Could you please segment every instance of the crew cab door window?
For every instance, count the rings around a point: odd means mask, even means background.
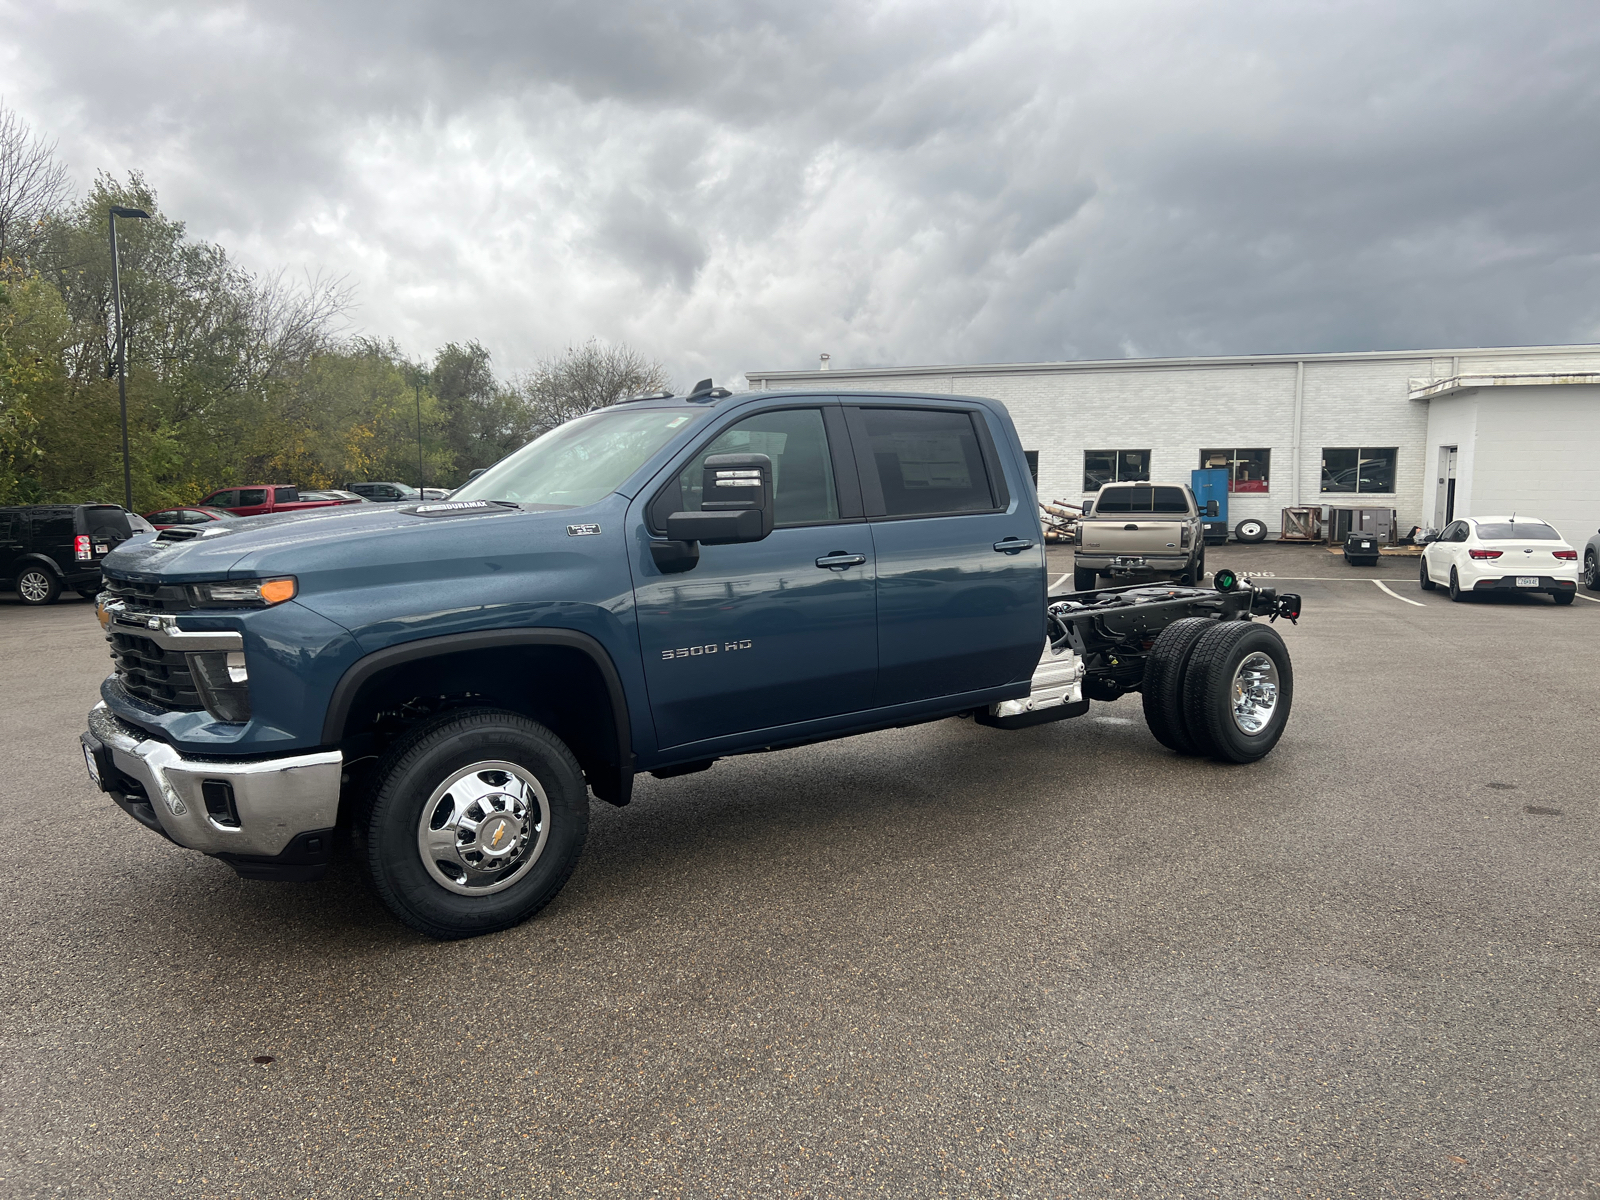
[[[203,506],[214,507],[226,509],[236,507],[238,494],[236,490],[222,490],[214,493],[200,502]]]
[[[280,504],[295,503],[299,501],[299,495],[297,489],[293,487],[283,487],[274,489],[273,503]]]
[[[858,452],[881,497],[881,514],[890,517],[912,517],[990,511],[998,507],[973,415],[969,412],[887,408],[865,408],[858,410],[857,436],[866,443]]]
[[[764,453],[772,460],[774,481],[774,524],[778,527],[809,525],[840,520],[839,498],[822,409],[810,408],[760,413],[720,433],[691,460],[653,506],[652,515],[657,529],[664,527],[664,517],[674,511],[699,511],[702,501],[704,462],[709,455],[733,453]]]
[[[879,676],[875,704],[883,706],[982,691],[1030,678],[1044,642],[1045,577],[1042,536],[1030,489],[1020,474],[1008,488],[988,416],[976,410],[864,406],[847,410],[877,559]],[[1027,503],[1012,503],[1011,495],[1029,496]]]
[[[711,432],[634,511],[648,513],[647,530],[659,537],[670,512],[699,510],[705,457],[723,453],[765,453],[774,471],[774,530],[761,542],[698,546],[698,561],[687,571],[663,574],[642,543],[634,568],[637,618],[651,708],[661,748],[703,745],[712,753],[717,739],[869,709],[877,673],[877,618],[872,533],[860,515],[858,490],[842,485],[856,475],[838,406],[813,406],[755,412]]]

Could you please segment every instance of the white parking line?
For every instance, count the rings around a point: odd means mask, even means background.
[[[1052,584],[1051,584],[1047,590],[1048,593],[1052,593],[1072,576],[1073,572],[1066,572]]]
[[[1427,605],[1421,602],[1411,600],[1394,592],[1381,580],[1373,579],[1371,581],[1381,590],[1392,597],[1405,603],[1420,607],[1426,607]]]
[[[1583,595],[1579,592],[1576,597],[1582,599],[1589,601],[1589,602],[1600,603],[1600,599]]]

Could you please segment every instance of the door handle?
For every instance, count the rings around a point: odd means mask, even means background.
[[[1032,548],[1034,544],[1030,541],[1026,541],[1013,537],[994,543],[993,548],[996,552],[1009,553],[1016,553]]]
[[[866,561],[866,556],[861,554],[852,554],[840,551],[815,559],[816,567],[841,570],[850,566],[863,565]]]

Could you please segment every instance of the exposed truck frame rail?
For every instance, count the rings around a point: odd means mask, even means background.
[[[1205,754],[1231,761],[1253,761],[1272,749],[1287,719],[1292,692],[1292,672],[1286,648],[1273,630],[1246,624],[1257,618],[1299,620],[1302,597],[1239,581],[1232,572],[1221,571],[1217,588],[1137,585],[1077,593],[1052,600],[1047,609],[1050,635],[1027,699],[998,703],[975,715],[981,723],[1001,728],[1020,728],[1084,714],[1093,700],[1114,701],[1132,692],[1144,692],[1146,719],[1158,740],[1180,752]],[[1190,681],[1188,668],[1206,635],[1212,643],[1202,662],[1216,658],[1231,675],[1222,689],[1214,685],[1215,663]],[[1210,730],[1214,718],[1233,720],[1237,737]]]

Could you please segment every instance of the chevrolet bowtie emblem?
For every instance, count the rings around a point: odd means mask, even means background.
[[[491,847],[497,847],[504,834],[506,826],[503,820],[497,828],[491,840]]]

